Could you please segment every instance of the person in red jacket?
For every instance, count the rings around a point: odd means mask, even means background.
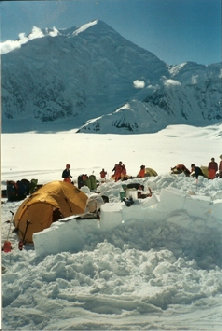
[[[221,153],[220,158],[221,160],[219,166],[219,177],[222,178],[222,155]]]
[[[106,178],[107,172],[103,169],[105,168],[103,168],[100,173],[100,177],[102,182],[104,182]]]
[[[214,158],[211,158],[211,162],[210,162],[208,167],[209,173],[208,178],[210,179],[214,179],[216,177],[216,173],[218,170],[218,164],[216,163]]]
[[[137,176],[137,178],[144,178],[145,176],[145,165],[141,165],[140,168],[140,170]]]
[[[186,168],[184,164],[177,164],[177,165],[171,168],[172,174],[179,174],[184,173],[186,177],[190,176],[190,174],[191,172]]]

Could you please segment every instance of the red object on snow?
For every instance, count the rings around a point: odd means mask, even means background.
[[[3,251],[6,253],[11,252],[12,248],[12,246],[11,242],[6,240],[3,245],[2,250]]]
[[[24,242],[23,241],[19,241],[18,247],[20,251],[21,249],[22,251],[24,244]]]

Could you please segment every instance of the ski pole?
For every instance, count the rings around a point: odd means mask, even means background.
[[[9,235],[11,230],[12,222],[14,216],[14,212],[10,211],[10,212],[12,215],[10,222],[10,225],[7,237],[7,241],[9,239]]]
[[[25,242],[25,237],[27,233],[29,224],[32,223],[28,220],[27,219],[26,227],[22,240],[20,240],[18,246],[19,250],[22,250]]]
[[[10,241],[8,240],[9,238],[10,233],[11,229],[12,222],[14,214],[12,211],[10,211],[12,215],[10,222],[10,225],[6,240],[5,241],[3,245],[2,250],[3,251],[6,253],[11,252],[12,248],[12,245]]]

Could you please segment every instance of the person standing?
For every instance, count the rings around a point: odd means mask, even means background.
[[[63,181],[71,183],[71,179],[69,179],[73,177],[70,175],[70,164],[66,164],[66,167],[63,171],[62,175]]]
[[[104,169],[103,167],[102,170],[101,169],[100,174],[101,182],[105,182],[107,173]]]
[[[209,164],[208,169],[209,173],[208,178],[210,179],[214,179],[216,177],[216,173],[218,170],[218,164],[216,163],[214,158],[211,158],[211,162]]]
[[[114,170],[114,174],[113,176],[116,182],[117,181],[120,179],[121,179],[122,167],[122,163],[120,160],[119,164],[115,164],[112,170],[113,172]]]
[[[127,179],[126,170],[125,164],[122,164],[121,175],[121,179],[123,180]]]
[[[137,176],[137,178],[144,178],[145,176],[145,165],[141,165],[140,168],[140,170]]]

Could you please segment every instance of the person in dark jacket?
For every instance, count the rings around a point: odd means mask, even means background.
[[[71,183],[71,179],[69,179],[73,177],[70,175],[70,164],[66,164],[66,169],[63,170],[62,177],[64,181]]]
[[[204,175],[200,167],[196,166],[195,164],[191,164],[191,172],[193,176],[194,176],[197,180],[199,176],[204,176]]]

